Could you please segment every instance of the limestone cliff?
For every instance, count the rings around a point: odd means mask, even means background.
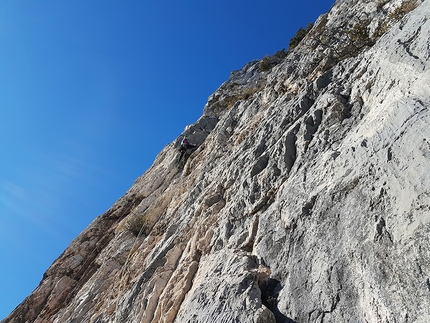
[[[98,217],[73,242],[45,273],[39,287],[17,307],[2,323],[126,322],[430,322],[430,316],[430,34],[430,0],[338,0],[329,12],[319,18],[310,32],[285,58],[272,57],[269,68],[261,71],[259,61],[251,62],[236,72],[209,98],[201,118],[161,151],[154,163],[106,213]],[[177,150],[183,134],[199,146],[177,163]]]

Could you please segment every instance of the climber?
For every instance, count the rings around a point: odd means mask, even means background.
[[[186,148],[184,149],[188,149],[196,147],[196,145],[190,143],[186,137],[185,135],[181,143],[181,147]]]
[[[186,137],[185,135],[183,139],[181,142],[180,148],[179,149],[180,155],[177,162],[179,163],[184,155],[185,155],[186,151],[189,149],[195,148],[197,145],[190,143]]]

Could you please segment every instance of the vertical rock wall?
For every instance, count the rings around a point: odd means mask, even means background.
[[[416,2],[417,8],[403,16],[407,1],[337,1],[329,13],[320,17],[307,37],[284,60],[274,61],[269,71],[259,71],[259,61],[251,62],[233,74],[209,99],[202,117],[183,131],[198,147],[177,164],[177,149],[181,137],[164,148],[151,167],[112,208],[95,220],[54,263],[45,274],[40,285],[3,323],[40,322],[299,322],[428,322],[430,318],[430,174],[430,63],[430,0]],[[366,26],[367,35],[357,34],[361,27]]]

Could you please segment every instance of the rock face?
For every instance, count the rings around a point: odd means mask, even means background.
[[[95,219],[72,243],[47,271],[39,287],[17,307],[2,323],[90,322],[94,323],[121,322],[298,322],[430,322],[430,40],[430,1],[338,0],[327,15],[321,16],[305,39],[283,59],[273,59],[270,70],[261,71],[257,60],[237,71],[209,98],[202,117],[162,150],[149,170],[104,214]],[[177,163],[177,149],[183,134],[199,146]]]

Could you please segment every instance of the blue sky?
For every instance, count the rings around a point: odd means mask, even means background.
[[[288,43],[299,27],[304,27],[330,8],[335,0],[267,1],[246,0],[189,1],[181,0],[114,1],[108,0],[39,1],[0,0],[0,290],[0,320],[8,315],[39,283],[44,272],[70,243],[93,219],[107,210],[151,164],[160,150],[179,135],[185,127],[198,119],[209,96],[228,78],[231,71],[240,68],[248,62],[288,47]]]

